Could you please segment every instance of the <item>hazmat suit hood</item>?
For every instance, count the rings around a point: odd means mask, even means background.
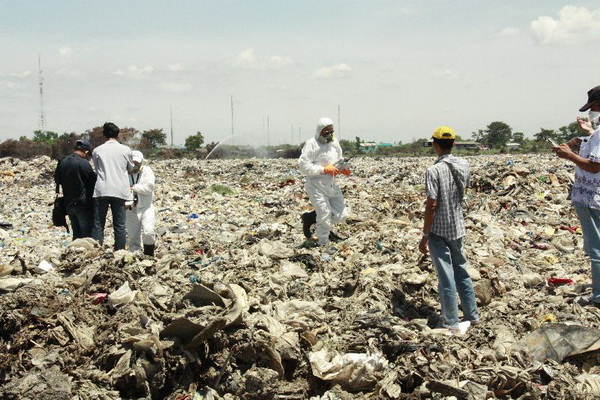
[[[330,125],[333,125],[333,121],[329,118],[324,117],[319,119],[317,124],[315,138],[316,139],[318,140],[322,130],[326,127]]]
[[[141,163],[144,161],[144,157],[142,152],[135,150],[131,152],[132,160],[132,161]]]

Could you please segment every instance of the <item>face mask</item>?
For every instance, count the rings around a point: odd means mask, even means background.
[[[333,133],[329,133],[324,136],[319,136],[319,141],[324,144],[327,143],[331,143],[333,140]]]
[[[600,113],[600,111],[589,111],[588,115],[589,119],[589,120],[592,124],[597,125],[599,121]]]

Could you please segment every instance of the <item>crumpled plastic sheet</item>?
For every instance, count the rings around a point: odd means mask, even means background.
[[[0,158],[0,326],[0,398],[24,398],[32,387],[37,398],[112,399],[166,398],[327,399],[429,397],[446,392],[479,398],[486,389],[487,396],[550,399],[597,393],[598,351],[575,352],[565,359],[535,356],[549,350],[543,342],[539,354],[524,345],[526,338],[553,322],[595,328],[600,321],[596,308],[578,306],[575,297],[590,294],[590,266],[581,249],[583,241],[577,218],[567,199],[567,185],[573,181],[573,166],[550,155],[508,155],[467,157],[472,166],[472,184],[467,197],[465,249],[480,308],[481,323],[458,337],[434,329],[439,319],[436,275],[429,259],[418,254],[424,205],[424,171],[436,158],[353,158],[353,175],[337,177],[351,211],[349,219],[334,229],[348,240],[334,245],[336,251],[324,258],[322,249],[305,247],[300,215],[311,210],[295,160],[183,160],[148,161],[156,174],[157,245],[156,258],[112,250],[112,228],[109,216],[104,247],[89,238],[71,242],[70,233],[50,225],[55,163],[45,156],[28,161]],[[326,348],[329,360],[345,360],[342,368],[326,370],[312,360]],[[573,285],[548,285],[549,278],[568,279]],[[126,301],[111,305],[121,288]],[[187,331],[171,328],[184,320]]]

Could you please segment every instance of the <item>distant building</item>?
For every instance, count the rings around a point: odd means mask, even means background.
[[[508,149],[516,149],[521,147],[521,144],[516,142],[510,142],[505,144]]]
[[[484,150],[488,149],[486,146],[481,143],[480,143],[473,141],[460,141],[454,143],[454,147],[457,149],[474,150]],[[434,140],[430,139],[428,141],[424,142],[423,141],[423,146],[426,147],[431,147]]]
[[[361,142],[360,145],[360,149],[365,153],[372,153],[376,152],[377,148],[377,144],[374,142]]]
[[[394,144],[383,142],[378,143],[372,142],[362,142],[360,145],[361,150],[365,153],[375,153],[380,148],[392,147],[393,145]]]

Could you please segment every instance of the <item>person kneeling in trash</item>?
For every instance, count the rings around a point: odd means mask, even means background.
[[[328,118],[321,118],[317,124],[315,136],[306,141],[299,159],[299,168],[302,174],[306,177],[305,188],[315,211],[302,214],[304,236],[308,239],[312,238],[311,225],[316,223],[315,233],[318,239],[318,244],[322,246],[328,245],[330,241],[339,241],[343,239],[331,231],[333,224],[344,221],[349,215],[344,203],[344,198],[340,188],[336,182],[336,174],[350,175],[349,167],[344,161],[339,143],[333,135],[334,129],[332,120]]]
[[[129,176],[133,199],[126,202],[126,222],[128,241],[128,251],[133,252],[140,250],[143,242],[143,252],[145,255],[154,256],[155,244],[155,223],[156,219],[153,203],[153,196],[155,184],[155,176],[152,170],[149,166],[142,166],[144,159],[143,154],[139,151],[132,151],[132,159],[134,167]]]

